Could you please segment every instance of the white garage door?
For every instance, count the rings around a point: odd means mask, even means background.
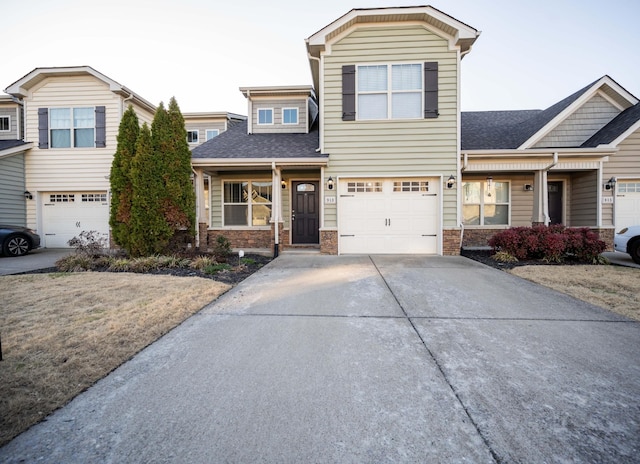
[[[101,236],[108,240],[109,226],[108,227],[109,209],[106,192],[78,192],[60,193],[43,193],[43,232],[44,246],[48,248],[65,248],[69,247],[67,242],[84,231],[97,231]]]
[[[615,225],[616,231],[628,226],[640,224],[640,180],[618,180],[617,186],[617,191],[615,207]]]
[[[338,221],[339,233],[339,253],[380,254],[405,254],[409,253],[438,254],[439,220],[439,178],[421,178],[419,179],[348,179],[339,181]]]

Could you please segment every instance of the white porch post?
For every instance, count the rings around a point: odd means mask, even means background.
[[[200,247],[200,223],[209,223],[206,217],[204,186],[204,173],[201,168],[197,168],[193,169],[194,177],[194,182],[196,201],[196,222],[195,226],[196,238],[196,247]]]
[[[541,224],[548,225],[549,223],[548,201],[547,178],[547,170],[540,170],[535,172],[534,185],[534,199],[532,217],[532,224]]]
[[[276,168],[275,161],[272,165],[272,221],[274,224],[274,258],[278,256],[279,252],[279,226],[282,215],[281,207],[282,203],[281,173],[280,168]]]

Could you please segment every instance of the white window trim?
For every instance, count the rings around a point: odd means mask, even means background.
[[[295,107],[283,107],[282,110],[282,124],[285,125],[298,125],[299,123],[299,108]],[[296,121],[291,123],[286,123],[285,121],[284,114],[286,110],[295,110],[296,117]]]
[[[362,63],[356,65],[356,80],[355,84],[356,89],[355,93],[356,97],[355,105],[356,111],[356,120],[361,121],[391,121],[414,120],[419,120],[424,119],[424,96],[425,92],[424,85],[424,62],[420,61],[409,61],[407,62],[395,62],[373,63]],[[392,67],[395,65],[420,65],[421,73],[421,86],[420,91],[421,95],[420,102],[421,109],[418,117],[412,118],[392,118],[392,97],[394,93],[413,93],[417,90],[404,90],[392,91]],[[358,72],[361,67],[374,66],[383,66],[387,66],[387,85],[388,87],[386,91],[365,91],[361,92],[358,87]],[[358,111],[359,105],[359,95],[376,95],[384,93],[387,95],[387,117],[379,119],[363,119],[359,117],[360,111]]]
[[[200,137],[199,136],[199,129],[188,129],[186,130],[187,134],[187,140],[188,144],[192,145],[194,144],[198,144],[199,142]],[[189,141],[189,133],[195,133],[196,135],[196,140],[194,141]]]
[[[219,134],[220,136],[220,129],[206,129],[205,132],[205,141],[212,140],[210,139],[217,137]],[[217,133],[214,136],[210,137],[209,134],[211,133],[213,132]]]
[[[96,134],[96,118],[95,114],[96,106],[62,106],[58,107],[52,106],[54,107],[48,107],[48,137],[49,149],[57,150],[76,149],[85,149],[96,148],[95,144]],[[74,129],[89,129],[87,128],[76,128],[74,125],[74,109],[87,109],[92,108],[94,116],[93,121],[94,141],[92,146],[88,147],[79,147],[75,146]],[[51,122],[51,109],[68,109],[70,113],[70,127],[65,129],[53,129]],[[70,130],[70,147],[53,147],[53,142],[52,131],[55,130]]]
[[[255,226],[251,224],[239,225],[225,225],[225,215],[224,213],[226,205],[247,205],[247,222],[249,222],[249,218],[253,219],[253,204],[260,204],[271,206],[271,215],[273,218],[273,200],[269,203],[254,203],[251,198],[248,198],[247,203],[225,203],[224,198],[224,187],[225,183],[237,183],[248,182],[248,192],[253,192],[253,182],[272,182],[272,196],[274,187],[272,179],[248,178],[243,178],[241,179],[222,179],[221,182],[221,199],[220,199],[222,207],[221,213],[222,221],[222,228],[230,230],[255,230],[270,229],[271,227],[270,220],[268,225],[261,225]]]
[[[9,115],[0,115],[0,119],[2,119],[6,118],[8,121],[8,129],[4,130],[0,128],[0,132],[11,132],[11,116]]]
[[[273,108],[257,108],[256,118],[257,125],[263,126],[274,125],[275,116]],[[269,123],[261,123],[260,120],[260,112],[263,111],[271,111],[271,122]]]
[[[464,193],[462,193],[462,208],[466,205],[480,205],[480,224],[464,224],[464,228],[489,228],[494,229],[507,228],[511,227],[512,217],[512,182],[509,180],[496,179],[491,182],[496,183],[496,182],[508,184],[509,201],[506,203],[494,203],[494,205],[508,205],[507,224],[484,224],[485,219],[484,212],[485,203],[484,202],[484,194],[487,182],[481,179],[479,180],[472,179],[474,180],[467,180],[463,181],[463,187],[466,182],[472,183],[477,182],[481,183],[480,199],[480,203],[466,203],[464,200]]]

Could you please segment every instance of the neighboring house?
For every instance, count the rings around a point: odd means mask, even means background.
[[[187,138],[190,148],[194,148],[199,145],[217,136],[221,133],[227,130],[229,126],[236,123],[240,123],[246,120],[246,116],[225,112],[199,112],[195,113],[182,113],[185,120],[185,127],[187,131]]]
[[[607,75],[545,110],[480,112],[462,113],[462,147],[461,220],[464,227],[463,246],[483,246],[491,235],[504,228],[537,224],[562,224],[573,227],[588,227],[598,232],[603,240],[612,245],[614,229],[640,223],[640,101]]]
[[[42,246],[50,248],[67,247],[67,241],[83,231],[95,230],[107,239],[109,235],[109,175],[121,116],[129,104],[133,105],[141,121],[151,122],[156,107],[115,81],[87,66],[63,68],[37,68],[8,87],[5,91],[23,102],[26,122],[24,140],[33,145],[25,155],[26,189],[33,197],[27,201],[27,225],[36,230],[42,239]]]
[[[8,96],[0,96],[0,224],[26,226],[26,201],[30,194],[26,191],[25,172],[25,152],[33,145],[22,140],[23,128],[22,106],[20,102]]]

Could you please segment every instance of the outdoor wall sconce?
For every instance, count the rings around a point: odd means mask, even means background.
[[[286,181],[283,179],[281,182],[281,187],[282,189],[286,189],[287,185]]]
[[[493,181],[493,179],[491,175],[489,175],[486,179],[487,184],[487,188],[490,189],[491,189]]]
[[[33,199],[33,197],[31,193],[29,191],[25,191],[24,194],[25,199],[29,200]]]
[[[329,190],[333,190],[334,186],[334,182],[331,175],[327,181],[327,189]]]
[[[453,188],[454,185],[456,180],[455,181],[455,177],[452,175],[451,174],[446,183],[447,188],[449,189]]]
[[[534,189],[532,184],[525,184],[524,187],[524,191],[533,191]]]
[[[605,190],[611,190],[613,189],[615,185],[617,180],[615,177],[611,177],[604,186]]]

